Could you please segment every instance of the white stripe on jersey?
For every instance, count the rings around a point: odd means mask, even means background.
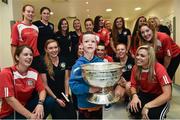
[[[4,87],[4,91],[5,97],[8,97],[9,93],[9,91],[8,87]]]
[[[165,83],[166,84],[170,83],[169,82],[166,75],[165,76],[164,74],[163,79]]]
[[[23,78],[21,79],[27,78],[31,78],[35,80],[37,80],[38,76],[38,74],[36,72],[32,71],[28,71],[28,73],[24,76],[22,76],[18,71],[14,71],[16,72],[13,72],[14,76],[14,80],[18,79],[19,78]]]
[[[21,34],[24,29],[30,28],[36,30],[38,33],[39,31],[37,26],[36,28],[36,26],[32,24],[33,25],[29,26],[25,25],[21,23],[17,25],[17,27],[19,35],[19,40],[22,41],[22,37]]]

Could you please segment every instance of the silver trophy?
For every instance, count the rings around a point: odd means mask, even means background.
[[[107,104],[116,102],[120,99],[119,98],[115,96],[113,88],[115,84],[119,81],[122,74],[122,70],[123,66],[122,67],[120,63],[111,62],[107,63],[108,62],[100,62],[96,63],[93,63],[85,64],[81,66],[83,79],[91,86],[98,87],[102,88],[101,92],[90,94],[88,100],[90,103],[99,104],[104,105],[102,104]],[[75,72],[81,68],[78,68],[73,71],[74,72]]]

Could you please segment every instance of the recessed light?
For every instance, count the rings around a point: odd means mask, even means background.
[[[136,11],[138,11],[142,9],[141,7],[137,7],[133,9]]]
[[[55,13],[51,12],[50,11],[50,15],[53,15]]]
[[[111,8],[107,8],[106,11],[107,12],[111,12],[113,10]]]
[[[124,18],[125,21],[126,19],[126,21],[130,19],[128,18]]]
[[[89,4],[87,0],[85,3],[85,4]]]

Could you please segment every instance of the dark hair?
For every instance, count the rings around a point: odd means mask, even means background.
[[[18,59],[17,61],[16,56],[18,56],[19,58],[19,56],[25,48],[27,48],[31,50],[33,54],[33,50],[30,46],[24,45],[20,45],[22,46],[18,46],[15,51],[14,56],[13,56],[16,63],[18,63]]]
[[[51,12],[50,8],[47,7],[43,7],[40,9],[40,13],[41,15],[44,10],[49,10],[47,11]]]
[[[66,35],[69,34],[69,25],[67,20],[65,19],[67,18],[62,18],[61,20],[60,18],[58,25],[58,29],[61,35],[62,33],[62,29],[61,24],[62,26],[63,21],[66,21],[68,26],[66,31]]]
[[[90,18],[86,18],[84,22],[84,26],[85,25],[87,21],[91,21],[92,23],[93,24],[94,24],[93,20]]]
[[[34,6],[30,4],[27,4],[22,7],[22,12],[25,12],[26,7],[29,6],[33,8],[34,10]],[[23,20],[24,19],[24,15],[22,15]]]
[[[125,29],[125,22],[123,17],[119,17],[115,18],[115,19],[113,23],[112,34],[113,41],[116,43],[118,40],[118,30],[116,25],[116,21],[119,19],[123,20],[122,21],[122,29]]]
[[[97,33],[98,32],[100,28],[99,23],[100,18],[102,18],[102,16],[98,15],[100,16],[96,16],[94,20],[94,26],[93,31]]]
[[[131,40],[132,38],[131,43],[131,47],[138,47],[139,43],[139,31],[138,33],[139,29],[139,20],[142,18],[146,19],[144,20],[147,21],[146,17],[145,16],[142,16],[138,17],[138,18],[135,23],[135,24],[133,31],[132,36]],[[136,37],[136,38],[135,39],[135,37]]]

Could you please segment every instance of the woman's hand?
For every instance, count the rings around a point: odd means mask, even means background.
[[[116,97],[120,97],[120,98],[124,96],[125,92],[125,88],[121,87],[123,86],[117,85],[115,89],[115,95]]]
[[[101,91],[102,89],[98,87],[90,87],[89,89],[89,93],[95,93]]]
[[[34,110],[33,113],[35,114],[37,120],[38,119],[43,119],[44,115],[44,108],[42,104],[38,104]],[[35,115],[32,116],[33,118],[34,116]]]
[[[64,101],[60,99],[57,98],[56,100],[61,107],[65,107],[66,105]]]
[[[141,109],[141,102],[136,93],[135,95],[134,93],[133,98],[130,103],[130,105],[131,111],[138,112],[139,111],[138,106],[138,104]]]
[[[145,105],[142,110],[141,115],[142,113],[142,119],[149,119],[148,115],[149,109],[145,107],[147,105]]]

